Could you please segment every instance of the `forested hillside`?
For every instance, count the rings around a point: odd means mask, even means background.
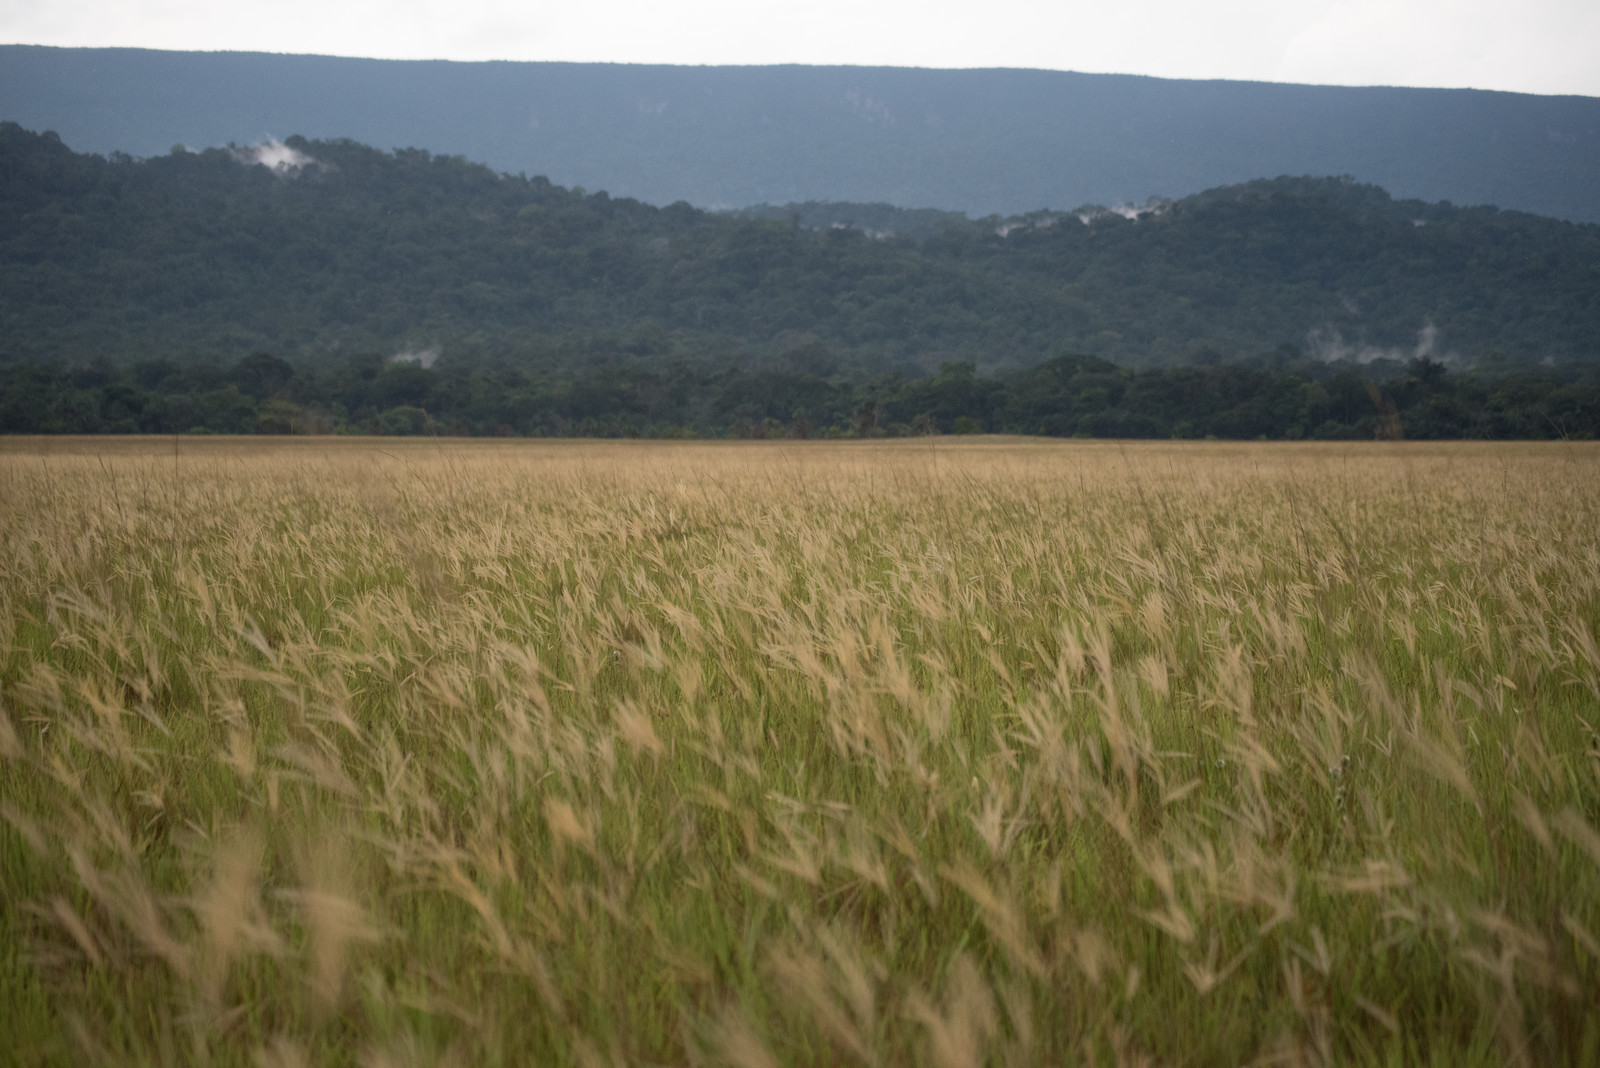
[[[388,154],[350,142],[289,141],[275,170],[234,151],[178,152],[142,161],[75,154],[54,137],[0,126],[0,360],[54,365],[151,360],[230,362],[261,350],[303,365],[352,356],[496,360],[526,367],[565,368],[685,361],[701,366],[785,366],[825,378],[895,370],[915,374],[959,361],[983,371],[1027,367],[1063,353],[1087,353],[1130,366],[1231,362],[1272,352],[1336,359],[1429,357],[1476,367],[1593,362],[1600,351],[1600,228],[1513,213],[1393,200],[1380,189],[1340,179],[1279,179],[1214,190],[1131,217],[1095,210],[976,221],[953,218],[907,239],[850,228],[808,229],[800,211],[776,220],[706,213],[682,204],[664,208],[565,188],[415,149]]]

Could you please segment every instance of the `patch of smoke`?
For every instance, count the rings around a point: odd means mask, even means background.
[[[1363,365],[1382,359],[1401,363],[1413,359],[1432,359],[1452,366],[1462,362],[1456,354],[1440,352],[1440,331],[1433,322],[1427,321],[1417,333],[1417,343],[1409,349],[1398,346],[1384,347],[1347,342],[1337,328],[1326,326],[1313,329],[1307,334],[1306,343],[1307,350],[1312,357],[1328,363],[1352,361]]]
[[[307,167],[318,165],[318,160],[269,136],[266,141],[248,147],[229,146],[229,150],[238,161],[247,165],[262,165],[277,174],[288,177],[294,176]]]
[[[411,363],[426,369],[431,368],[442,352],[437,345],[423,349],[407,349],[389,356],[387,362],[391,364]]]

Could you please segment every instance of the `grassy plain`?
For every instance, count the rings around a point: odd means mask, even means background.
[[[641,444],[212,440],[0,439],[0,1058],[23,1063],[235,1065],[864,1064],[1600,1063],[1600,449],[1592,445],[1184,445],[940,439],[893,443]]]

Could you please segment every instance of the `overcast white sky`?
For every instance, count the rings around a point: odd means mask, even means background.
[[[1336,84],[1465,87],[1600,96],[1600,0],[1140,0],[1034,3],[1018,0],[697,0],[611,0],[607,2],[482,0],[0,0],[0,42],[74,46],[127,46],[188,50],[242,50],[398,58],[557,60],[692,64],[847,64],[943,67],[1019,67]]]

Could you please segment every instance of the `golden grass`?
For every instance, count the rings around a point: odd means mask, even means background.
[[[1600,449],[1587,445],[1130,445],[1007,440],[733,444],[13,439],[0,442],[0,1001],[10,1059],[67,1064],[898,1064],[1597,1063],[1600,1036]]]

